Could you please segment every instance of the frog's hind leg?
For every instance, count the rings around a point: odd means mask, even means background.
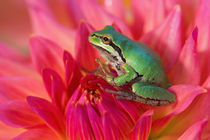
[[[145,104],[157,106],[170,104],[171,103],[175,101],[176,97],[173,93],[169,92],[168,90],[149,83],[136,83],[132,85],[132,90],[135,94],[136,96],[136,100],[140,102]]]

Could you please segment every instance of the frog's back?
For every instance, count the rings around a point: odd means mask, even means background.
[[[147,82],[157,84],[161,86],[162,87],[167,88],[169,85],[170,84],[167,76],[164,69],[161,61],[160,58],[156,52],[149,47],[144,44],[140,42],[136,42],[132,41],[131,43],[128,39],[128,42],[124,45],[122,49],[123,51],[123,55],[126,59],[126,63],[127,63],[136,70],[136,71],[142,78],[141,82]]]

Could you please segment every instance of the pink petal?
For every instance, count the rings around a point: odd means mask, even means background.
[[[160,107],[158,110],[158,107],[155,111],[155,114],[160,114],[166,112],[168,113],[166,114],[164,114],[163,117],[161,117],[155,120],[152,125],[152,135],[154,136],[158,135],[161,131],[171,130],[173,129],[167,129],[167,125],[171,119],[171,118],[180,113],[184,111],[192,102],[195,98],[196,97],[201,94],[206,92],[207,91],[203,88],[199,86],[187,85],[177,85],[169,88],[170,91],[174,93],[176,93],[177,99],[176,103],[171,105],[167,107]]]
[[[26,0],[26,2],[28,5],[28,7],[35,35],[43,36],[44,37],[48,38],[51,40],[56,40],[59,46],[60,46],[64,49],[69,51],[73,53],[71,54],[74,55],[74,38],[75,34],[74,31],[64,26],[63,26],[57,22],[56,21],[52,15],[51,11],[49,9],[46,4],[46,1],[44,0],[40,1],[42,2],[38,2],[35,0]]]
[[[99,109],[100,107],[101,114],[105,112],[107,112],[107,114],[105,113],[104,118],[105,120],[103,121],[108,121],[105,119],[107,119],[114,122],[109,122],[111,123],[107,125],[108,122],[107,122],[103,124],[105,128],[104,129],[104,131],[108,131],[107,134],[105,134],[105,139],[107,139],[106,137],[114,137],[118,135],[112,134],[111,131],[112,131],[116,128],[114,127],[117,126],[119,130],[115,130],[121,132],[122,137],[128,137],[130,132],[134,125],[134,121],[128,113],[129,112],[127,112],[112,100],[112,98],[110,98],[110,94],[106,95],[100,95],[102,96],[102,100],[100,104],[99,105]],[[112,130],[105,130],[106,129],[114,129]],[[111,134],[108,134],[109,131]],[[115,126],[111,126],[114,125],[116,125]],[[109,128],[112,127],[114,128]],[[109,136],[110,135],[112,136]]]
[[[182,50],[175,66],[170,73],[171,80],[172,78],[172,83],[177,84],[195,84],[193,85],[199,84],[200,78],[200,63],[196,49],[197,38],[198,30],[199,29],[195,28],[192,33],[187,40]]]
[[[69,104],[66,111],[67,111],[66,116],[67,134],[69,140],[75,139],[86,140],[90,140],[95,139],[93,130],[92,130],[90,122],[88,117],[87,110],[86,106],[83,104],[77,104],[69,103]]]
[[[0,99],[2,102],[6,102],[10,100],[24,99],[28,96],[30,95],[42,97],[47,99],[50,97],[48,97],[46,92],[41,82],[42,81],[37,81],[37,80],[25,77],[0,77]]]
[[[82,76],[81,71],[80,73],[80,69],[76,63],[71,55],[71,54],[66,51],[64,51],[63,56],[63,60],[65,68],[65,73],[66,85],[68,88],[67,90],[69,94],[68,97],[72,97],[71,96],[76,88],[77,88],[80,83],[79,82]]]
[[[2,58],[17,62],[26,62],[24,63],[30,62],[30,60],[29,56],[27,56],[22,53],[16,49],[11,47],[10,46],[5,44],[6,43],[0,42],[0,57],[4,57]]]
[[[59,140],[59,139],[54,133],[49,130],[45,129],[31,129],[27,131],[23,133],[22,133],[16,137],[12,139],[15,140]]]
[[[143,114],[138,120],[131,133],[131,136],[133,140],[147,140],[149,136],[152,122],[152,118],[153,112],[152,110],[149,110]]]
[[[43,79],[44,83],[49,95],[50,95],[51,98],[53,103],[58,106],[61,110],[65,108],[67,101],[67,96],[65,91],[66,87],[65,87],[63,82],[60,76],[54,71],[50,69],[44,69],[43,72]]]
[[[94,133],[95,138],[100,140],[104,139],[103,128],[102,123],[101,114],[99,114],[98,110],[97,110],[94,108],[93,107],[91,104],[87,104],[87,111],[89,118],[90,123]]]
[[[15,127],[28,128],[37,126],[43,123],[39,117],[37,117],[37,116],[33,111],[28,105],[25,101],[19,100],[15,100],[17,101],[13,101],[5,103],[0,105],[0,120],[9,125]]]
[[[79,4],[79,1],[71,0],[63,0],[65,5],[66,5],[69,17],[73,25],[71,25],[75,28],[79,28],[77,27],[79,26],[82,19],[85,20],[84,14],[82,12],[80,8],[78,2]]]
[[[129,115],[134,121],[136,121],[140,118],[139,117],[143,112],[142,108],[138,105],[139,104],[132,101],[124,100],[118,100],[117,102],[120,106],[121,104],[121,106]]]
[[[142,20],[143,24],[140,25],[143,26],[143,33],[146,33],[152,30],[164,20],[166,13],[165,14],[166,8],[163,0],[149,0],[151,1],[144,0],[140,1],[136,0],[131,0],[132,4],[135,14],[136,14],[139,16],[135,18],[139,18]],[[137,23],[136,22],[137,26],[139,27],[139,24]],[[135,19],[137,20],[139,19]],[[148,14],[145,14],[146,13]]]
[[[210,21],[209,23],[210,15],[210,7],[209,9],[210,1],[208,0],[201,0],[199,5],[195,21],[195,26],[197,26],[199,31],[198,38],[198,51],[200,55],[201,67],[202,72],[201,79],[202,82],[206,80],[205,78],[210,74],[210,61],[209,57],[210,51]]]
[[[116,23],[125,35],[131,37],[131,33],[130,32],[126,25],[121,20],[116,17],[115,17],[109,13],[104,9],[100,6],[96,0],[81,0],[79,4],[79,5],[85,16],[85,17],[90,24],[98,30],[104,28],[104,26],[109,25],[110,25],[114,22]]]
[[[105,139],[108,140],[123,139],[128,139],[128,137],[127,137],[123,134],[124,133],[120,131],[120,127],[115,124],[112,118],[110,113],[106,112],[105,112],[102,119],[103,119],[102,122],[103,120],[103,124]]]
[[[59,111],[57,107],[46,100],[41,98],[30,96],[28,96],[27,99],[28,103],[37,115],[38,114],[45,122],[55,133],[60,135],[61,137],[65,138],[65,128],[64,119],[61,112]]]
[[[93,30],[94,29],[89,30],[88,27],[91,26],[86,23],[83,22],[81,23],[76,35],[76,41],[75,45],[76,51],[76,59],[81,66],[83,68],[89,71],[91,71],[95,70],[98,65],[97,64],[95,60],[99,56],[97,52],[90,44],[88,40],[89,33],[90,34]],[[88,59],[88,64],[87,62]]]
[[[64,77],[64,72],[62,58],[63,53],[62,49],[53,42],[49,40],[42,37],[32,37],[30,41],[30,45],[32,60],[35,66],[37,67],[38,71],[42,73],[43,69],[48,68],[54,69],[57,72]]]
[[[16,135],[25,131],[25,129],[23,128],[24,129],[12,127],[0,121],[0,139],[3,140],[10,140],[16,136],[18,136]]]
[[[181,10],[179,6],[176,6],[170,13],[160,26],[156,28],[152,31],[144,35],[142,39],[140,40],[150,46],[159,53],[163,62],[163,64],[167,71],[173,66],[177,59],[179,55],[181,48]]]
[[[103,0],[102,3],[103,1],[103,5],[106,10],[107,11],[113,15],[121,19],[124,19],[124,21],[126,17],[126,13],[125,2],[120,0]]]
[[[195,123],[182,134],[178,139],[179,140],[184,140],[188,139],[195,140],[201,140],[201,136],[204,128],[206,125],[208,121],[207,119],[203,119]]]
[[[23,65],[23,64],[13,61],[7,60],[9,59],[0,58],[0,76],[24,76],[32,78],[39,79],[39,81],[41,77],[36,72],[36,71],[26,64]]]

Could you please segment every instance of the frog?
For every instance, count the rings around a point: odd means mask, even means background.
[[[118,99],[123,99],[132,100],[144,104],[154,106],[158,106],[167,105],[175,102],[176,98],[176,95],[168,90],[171,84],[162,64],[160,56],[150,47],[145,44],[141,42],[135,41],[124,35],[120,32],[115,30],[115,28],[111,25],[107,25],[101,30],[94,31],[87,37],[90,43],[99,53],[102,58],[106,61],[107,65],[110,65],[116,72],[118,76],[114,76],[109,72],[102,66],[100,67],[105,70],[106,76],[105,80],[114,86],[119,87],[117,91],[106,89],[107,92],[114,94],[116,94]],[[124,85],[131,85],[131,90],[125,90],[121,88]],[[103,65],[100,61],[99,65]]]

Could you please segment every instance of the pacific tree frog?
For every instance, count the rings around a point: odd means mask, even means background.
[[[112,75],[107,73],[106,80],[112,84],[119,87],[126,84],[132,84],[132,91],[127,91],[123,90],[117,91],[108,91],[111,93],[117,94],[117,97],[123,99],[134,100],[140,102],[144,104],[153,105],[166,105],[171,103],[175,101],[176,97],[173,93],[169,92],[167,89],[170,85],[168,78],[164,70],[163,66],[159,57],[151,48],[140,42],[134,41],[130,39],[114,29],[114,27],[110,26],[106,26],[104,29],[97,31],[92,32],[89,36],[89,41],[92,45],[95,48],[99,51],[101,55],[106,61],[110,65],[115,69],[118,75],[117,77],[110,76]]]

